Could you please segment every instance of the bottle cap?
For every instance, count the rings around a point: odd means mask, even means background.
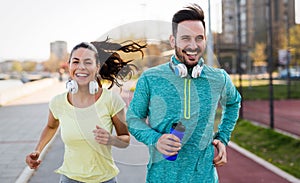
[[[180,122],[178,123],[173,123],[172,128],[176,130],[176,131],[185,132],[185,126]]]

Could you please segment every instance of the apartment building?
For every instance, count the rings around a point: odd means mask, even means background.
[[[218,34],[215,34],[214,48],[221,66],[232,73],[238,73],[239,66],[243,73],[249,73],[253,68],[253,63],[250,54],[255,48],[255,43],[265,43],[267,46],[268,40],[269,18],[268,16],[269,0],[222,0],[222,33]],[[272,25],[272,38],[273,62],[273,66],[278,66],[278,50],[283,49],[287,47],[287,30],[291,27],[295,25],[295,0],[271,0],[271,7],[272,15],[271,19]],[[267,67],[267,62],[265,62],[265,67]],[[267,54],[267,48],[265,53]]]

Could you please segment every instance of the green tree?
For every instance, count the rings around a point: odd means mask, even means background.
[[[289,29],[289,39],[291,55],[292,56],[291,65],[300,65],[300,25],[295,25]]]
[[[61,67],[62,67],[62,65],[68,61],[69,55],[70,54],[65,55],[64,58],[60,59],[58,58],[53,54],[51,54],[49,59],[47,61],[43,62],[44,67],[45,71],[54,72],[58,72]]]
[[[266,61],[267,57],[266,52],[265,54],[266,44],[264,43],[256,43],[255,45],[255,49],[250,54],[250,56],[253,60],[253,65],[256,66],[266,65]]]
[[[20,61],[13,61],[11,69],[12,72],[19,72],[19,73],[23,71],[23,69],[22,65]]]
[[[32,72],[36,70],[36,68],[37,62],[33,61],[24,61],[22,65],[23,66],[23,70],[28,72]]]

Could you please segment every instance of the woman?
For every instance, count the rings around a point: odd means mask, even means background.
[[[69,62],[69,74],[71,79],[67,83],[68,92],[55,96],[49,103],[49,111],[48,122],[42,133],[34,152],[26,156],[26,162],[31,169],[37,169],[41,162],[38,158],[41,152],[54,135],[60,125],[62,139],[65,145],[64,160],[62,165],[56,172],[61,174],[60,183],[75,182],[107,182],[111,183],[116,182],[116,176],[119,171],[113,160],[111,150],[111,146],[122,148],[128,147],[130,140],[130,136],[125,121],[125,114],[124,110],[125,104],[121,97],[109,90],[115,83],[119,86],[122,85],[117,81],[124,78],[131,73],[133,65],[129,63],[131,61],[124,61],[116,51],[131,52],[139,52],[143,53],[141,49],[146,47],[133,42],[128,42],[124,47],[119,44],[109,42],[108,39],[102,42],[82,43],[75,46],[71,52]],[[102,87],[101,83],[101,79],[109,80],[112,83],[108,89]],[[117,135],[111,134],[114,126]]]

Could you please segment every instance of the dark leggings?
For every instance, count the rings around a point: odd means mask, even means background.
[[[62,175],[61,174],[59,183],[85,183],[83,182],[82,182],[71,179],[64,175]],[[101,182],[102,183],[117,183],[116,178],[115,177],[107,181]]]

